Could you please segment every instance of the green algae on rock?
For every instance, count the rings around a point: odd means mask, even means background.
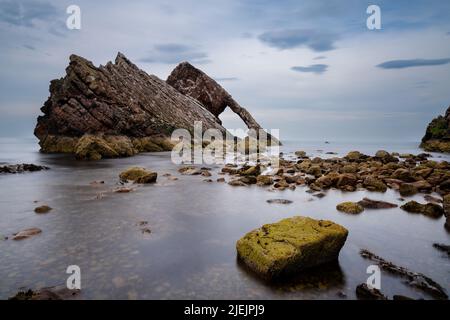
[[[450,106],[446,111],[444,116],[440,115],[436,118],[431,121],[426,130],[425,136],[422,139],[420,147],[427,151],[441,152],[450,153]]]
[[[132,167],[123,172],[119,175],[120,179],[126,181],[132,181],[136,183],[141,183],[143,184],[156,182],[157,178],[157,174],[158,173],[149,171],[144,168],[138,167]]]
[[[364,207],[358,203],[352,202],[344,202],[337,205],[336,208],[339,211],[351,214],[358,214],[364,211]]]
[[[150,152],[171,151],[173,147],[172,142],[167,138],[158,136],[135,138],[119,135],[89,134],[85,134],[80,137],[70,137],[54,135],[50,135],[40,140],[41,152],[46,153],[68,153],[75,154],[76,159],[89,160],[99,160],[103,158],[108,158],[127,157],[132,156],[140,152]]]
[[[347,229],[331,221],[321,220],[317,220],[307,217],[298,216],[284,219],[276,223],[263,225],[262,227],[248,233],[237,242],[236,246],[239,259],[245,263],[248,267],[265,279],[273,279],[291,275],[301,270],[337,260],[341,249],[345,243],[348,233]]]

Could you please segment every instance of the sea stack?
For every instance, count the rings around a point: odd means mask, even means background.
[[[431,121],[426,130],[426,133],[422,140],[420,147],[427,151],[434,152],[443,152],[450,153],[450,107],[448,107],[444,116],[440,115],[436,118]]]
[[[179,92],[162,80],[141,70],[119,52],[114,63],[109,62],[104,66],[95,67],[92,62],[76,55],[70,55],[70,63],[66,70],[66,76],[58,80],[50,81],[50,96],[41,109],[44,115],[38,117],[35,134],[39,139],[42,152],[72,153],[82,159],[95,159],[131,156],[139,152],[171,150],[172,146],[169,139],[173,130],[180,128],[186,129],[192,132],[195,121],[202,121],[203,130],[214,128],[226,132],[215,116],[196,100]]]

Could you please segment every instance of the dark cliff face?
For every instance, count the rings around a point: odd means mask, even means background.
[[[425,136],[422,139],[421,147],[428,151],[445,152],[450,152],[450,106],[446,112],[444,116],[441,115],[431,121],[426,130]]]
[[[194,125],[194,121],[202,121],[204,129],[216,128],[223,132],[226,130],[217,122],[216,117],[195,100],[180,93],[162,80],[141,70],[132,63],[123,55],[119,53],[114,63],[109,62],[104,66],[96,67],[89,61],[76,55],[72,55],[64,78],[52,81],[50,87],[50,96],[41,109],[44,114],[38,118],[35,134],[38,138],[43,139],[48,135],[71,137],[80,137],[85,134],[121,135],[131,137],[144,137],[158,134],[169,136],[174,129],[181,128],[192,130]]]

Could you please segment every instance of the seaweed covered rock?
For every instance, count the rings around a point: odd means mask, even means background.
[[[450,106],[446,111],[444,116],[440,115],[436,118],[431,121],[426,130],[426,132],[422,140],[420,147],[427,151],[443,152],[450,153]]]
[[[361,204],[353,202],[347,201],[349,202],[344,202],[337,205],[336,208],[337,210],[345,213],[354,214],[358,214],[364,211],[364,207]]]
[[[298,216],[282,220],[276,223],[263,225],[262,227],[248,233],[237,242],[236,246],[239,259],[255,272],[265,279],[272,279],[291,275],[304,269],[337,260],[340,250],[343,246],[346,240],[348,233],[347,229],[331,221],[317,220],[306,217]]]
[[[147,169],[139,167],[132,167],[123,172],[119,175],[120,179],[124,181],[132,181],[136,183],[140,183],[143,184],[148,183],[152,183],[156,182],[157,178],[157,173],[155,172],[148,171]]]

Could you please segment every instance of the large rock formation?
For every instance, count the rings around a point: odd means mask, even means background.
[[[427,151],[444,152],[450,152],[450,106],[446,111],[445,116],[439,116],[431,121],[426,130],[426,134],[422,139],[421,147]]]
[[[98,159],[106,157],[130,156],[143,151],[154,151],[171,150],[172,144],[167,141],[174,129],[183,128],[192,132],[195,121],[202,121],[203,129],[216,128],[225,134],[225,130],[217,120],[216,116],[194,99],[182,94],[164,81],[153,75],[149,75],[130,62],[125,56],[119,53],[113,63],[109,62],[104,66],[96,67],[90,61],[75,55],[70,56],[70,63],[66,70],[66,77],[50,82],[50,96],[41,109],[44,114],[38,118],[35,134],[40,140],[41,152],[54,152],[75,153],[79,158]]]
[[[258,132],[262,128],[247,110],[238,104],[227,91],[214,80],[206,74],[193,66],[187,62],[182,62],[172,72],[167,79],[167,83],[183,94],[192,97],[198,101],[213,114],[216,116],[218,122],[222,123],[218,116],[228,107],[242,119],[249,129],[253,129]],[[273,138],[269,135],[268,135],[268,140]]]

